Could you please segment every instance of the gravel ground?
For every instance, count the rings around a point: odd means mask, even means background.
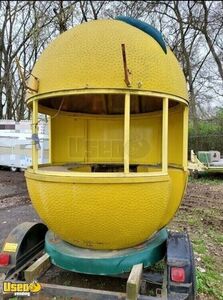
[[[35,221],[40,220],[33,208],[30,201],[27,190],[26,186],[23,172],[13,172],[6,170],[0,170],[0,246],[1,248],[4,239],[13,228],[17,225],[23,222],[28,221]]]

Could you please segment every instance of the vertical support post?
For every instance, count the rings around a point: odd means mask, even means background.
[[[51,116],[48,116],[48,132],[49,140],[48,159],[49,164],[52,164],[52,133],[51,129],[52,131],[51,125],[52,127],[52,120]]]
[[[38,102],[37,100],[33,100],[33,104],[32,121],[32,134],[34,136],[32,137],[37,136],[38,132]],[[36,171],[38,168],[38,149],[36,143],[36,142],[33,138],[32,143],[32,159],[33,171]]]
[[[168,102],[169,102],[167,97],[163,98],[163,105],[162,122],[162,172],[167,173],[168,169]]]
[[[130,143],[130,95],[128,92],[125,96],[124,121],[124,173],[129,173],[129,161]]]
[[[138,295],[140,288],[141,279],[143,271],[143,264],[137,264],[139,265],[134,265],[129,276],[127,281],[126,294],[127,297],[125,298],[128,300],[136,300],[138,299]]]
[[[188,159],[188,119],[189,111],[188,106],[185,106],[183,112],[183,161],[182,163],[184,171],[187,171]]]

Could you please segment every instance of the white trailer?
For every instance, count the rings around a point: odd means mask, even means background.
[[[25,121],[16,122],[12,120],[0,120],[0,166],[6,166],[11,168],[11,170],[15,171],[18,169],[22,170],[27,168],[28,166],[32,165],[32,134],[31,121],[23,120]],[[48,151],[49,147],[48,130],[48,124],[42,121],[38,123],[39,129],[39,141],[40,145],[39,158],[39,164],[48,163]]]

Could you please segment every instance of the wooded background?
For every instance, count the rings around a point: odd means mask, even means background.
[[[223,54],[223,1],[0,1],[0,119],[13,119],[18,120],[30,118],[30,114],[25,104],[25,89],[19,78],[18,71],[15,61],[16,56],[24,68],[26,79],[28,78],[34,64],[45,47],[59,34],[80,23],[101,18],[114,18],[119,15],[125,15],[140,19],[149,23],[161,31],[167,44],[175,54],[181,65],[187,81],[190,98],[190,129],[191,137],[197,137],[211,134],[223,138]]]

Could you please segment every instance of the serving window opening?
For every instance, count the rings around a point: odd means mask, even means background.
[[[153,176],[167,174],[169,167],[186,168],[187,155],[184,150],[187,140],[185,131],[187,119],[187,105],[171,99],[165,96],[161,97],[142,95],[127,94],[97,94],[91,95],[87,94],[37,100],[33,101],[33,134],[38,134],[38,112],[48,114],[50,126],[49,131],[49,165],[38,165],[38,149],[33,142],[33,171],[61,172],[69,176],[101,174],[116,176],[114,173],[126,176],[149,175]]]

